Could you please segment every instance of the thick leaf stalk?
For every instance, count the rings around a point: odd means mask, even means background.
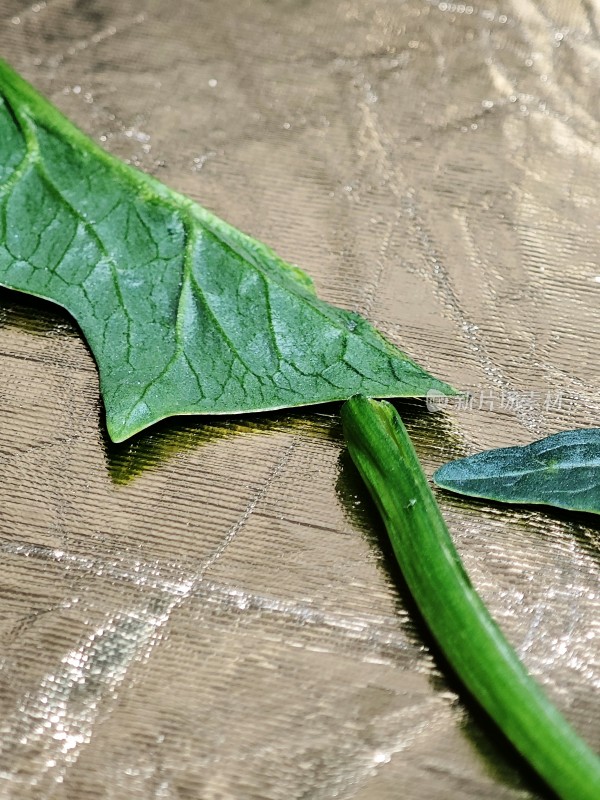
[[[471,584],[452,541],[440,511],[400,417],[390,404],[355,396],[342,407],[342,420],[349,451],[381,514],[406,583],[439,647],[463,683],[516,748],[562,800],[598,800],[600,796],[600,760],[574,731],[531,677],[493,620]]]

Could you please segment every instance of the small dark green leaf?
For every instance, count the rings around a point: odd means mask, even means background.
[[[561,432],[525,446],[494,449],[448,463],[437,470],[432,477],[440,487],[462,494],[509,503],[543,504],[576,511],[600,513],[600,429],[581,429]]]
[[[75,317],[97,361],[110,438],[118,442],[167,416],[181,414],[228,414],[259,411],[341,400],[359,391],[378,397],[424,396],[431,390],[452,394],[453,390],[424,371],[357,314],[334,308],[316,297],[311,280],[302,271],[282,261],[274,252],[150,177],[118,161],[88,139],[0,59],[0,285],[46,298],[65,307]]]

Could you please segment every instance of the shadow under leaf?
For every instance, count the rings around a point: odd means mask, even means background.
[[[58,334],[62,335],[69,334],[73,336],[80,336],[85,344],[85,339],[72,315],[65,309],[52,301],[43,299],[39,297],[19,292],[0,286],[0,325],[10,327],[18,328],[30,334],[46,336]]]
[[[287,410],[248,415],[221,416],[195,415],[169,417],[123,442],[115,443],[110,440],[103,421],[101,421],[102,438],[108,472],[113,482],[118,485],[126,485],[149,469],[158,468],[168,460],[209,445],[238,436],[263,435],[281,432],[311,436],[326,435],[327,427],[322,423],[332,417],[320,408],[320,413],[291,413]]]

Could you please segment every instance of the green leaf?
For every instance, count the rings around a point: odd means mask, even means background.
[[[532,678],[494,621],[471,583],[457,552],[404,425],[392,405],[358,396],[349,400],[342,408],[341,417],[349,452],[380,512],[405,581],[437,644],[460,679],[512,743],[562,800],[596,800],[600,795],[600,760],[570,726]]]
[[[260,411],[341,400],[359,391],[378,397],[425,396],[430,389],[452,395],[452,388],[431,376],[385,339],[360,315],[332,307],[317,298],[310,279],[300,270],[283,262],[274,252],[153,179],[110,156],[78,130],[6,64],[0,60],[0,285],[46,298],[66,308],[77,321],[97,361],[110,436],[119,442],[166,416],[181,414],[228,414]]]
[[[525,446],[494,449],[448,463],[434,472],[433,479],[442,488],[465,495],[512,503],[543,504],[576,511],[600,513],[600,429],[580,429],[558,433]]]

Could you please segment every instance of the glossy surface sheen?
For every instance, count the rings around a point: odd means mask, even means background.
[[[413,598],[436,643],[460,679],[517,749],[563,800],[596,800],[600,794],[600,760],[576,734],[527,673],[522,663],[493,620],[473,587],[455,548],[402,420],[391,404],[357,396],[344,403],[341,413],[344,434],[348,449],[380,513],[400,568]]]
[[[444,465],[434,473],[433,479],[440,487],[465,495],[511,503],[544,504],[570,510],[600,514],[600,428],[561,432],[524,446],[490,450]]]
[[[362,317],[320,302],[307,275],[282,261],[269,249],[153,179],[107,156],[46,102],[4,62],[0,65],[0,285],[55,301],[74,314],[97,360],[110,437],[118,443],[167,416],[182,414],[230,414],[261,411],[341,400],[359,391],[378,396],[422,396],[432,389],[452,394],[452,389],[429,375],[378,334]]]
[[[15,800],[301,800],[549,800],[449,682],[381,538],[377,518],[343,445],[338,405],[231,418],[172,418],[117,446],[104,433],[96,363],[71,317],[56,306],[3,289],[0,293],[0,794]],[[472,404],[450,400],[439,413],[429,413],[422,400],[397,403],[427,475],[449,460],[494,447],[523,444],[561,430],[598,426],[600,388],[598,311],[600,234],[597,75],[600,44],[590,3],[488,3],[464,9],[416,0],[280,0],[182,0],[172,3],[143,0],[0,0],[0,54],[72,121],[114,155],[129,161],[271,247],[313,276],[319,298],[365,317],[432,374],[473,393]],[[597,517],[474,501],[436,489],[436,496],[473,584],[526,666],[560,710],[596,751],[600,750],[600,608]]]

